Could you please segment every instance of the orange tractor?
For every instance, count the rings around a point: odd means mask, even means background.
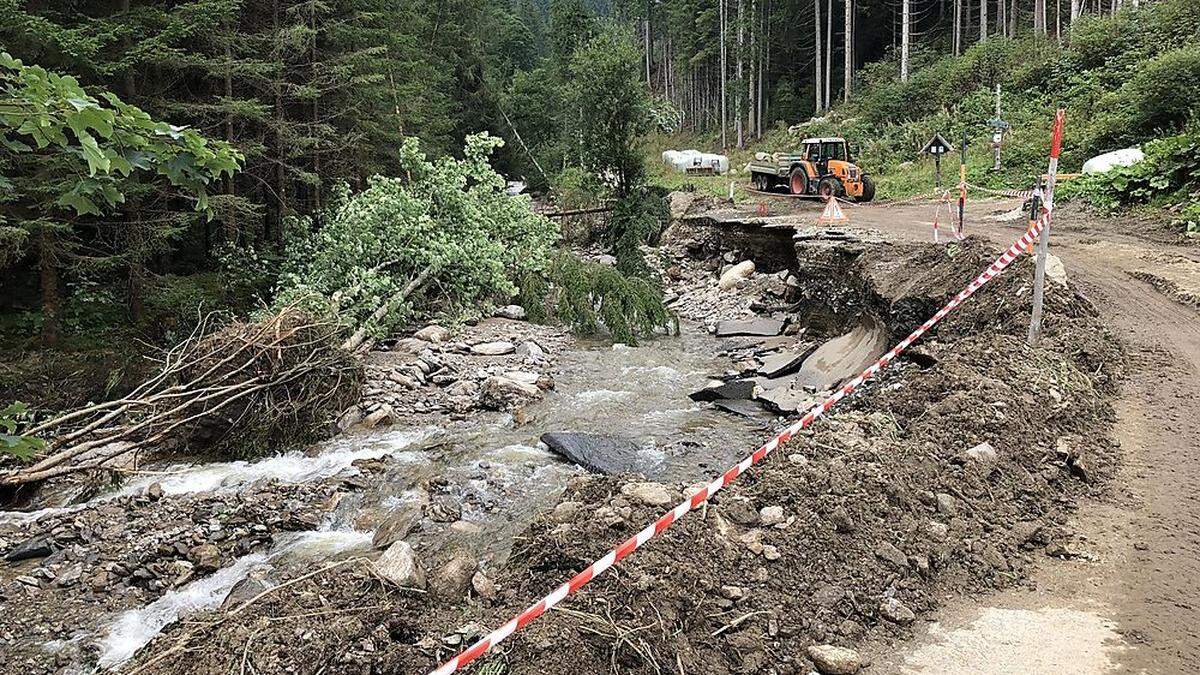
[[[836,137],[806,139],[802,142],[800,154],[766,153],[756,153],[755,159],[748,166],[754,188],[765,193],[785,186],[792,195],[814,195],[824,197],[849,197],[858,202],[869,202],[875,197],[875,183],[851,161],[845,139]]]

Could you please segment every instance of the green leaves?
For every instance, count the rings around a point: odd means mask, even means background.
[[[227,143],[207,139],[193,130],[153,120],[149,115],[109,92],[101,92],[98,99],[86,92],[73,77],[60,75],[36,66],[28,66],[6,53],[0,53],[0,145],[5,151],[17,155],[41,154],[75,163],[79,178],[62,182],[61,193],[49,203],[81,215],[94,215],[125,201],[120,181],[139,171],[152,173],[195,197],[195,209],[208,214],[207,186],[224,175],[231,175],[239,169],[242,156]]]
[[[287,245],[278,291],[277,304],[302,303],[307,309],[334,314],[352,331],[368,321],[372,313],[425,269],[433,270],[427,286],[436,289],[436,300],[448,308],[461,310],[496,301],[506,301],[517,292],[516,278],[545,269],[558,235],[557,225],[532,211],[528,197],[509,197],[504,193],[505,181],[488,163],[488,155],[503,142],[484,133],[467,137],[463,160],[447,157],[431,160],[420,151],[417,139],[406,139],[398,152],[406,179],[373,177],[367,189],[337,203],[326,216],[323,226],[315,232],[306,219],[297,223]],[[382,328],[406,316],[414,307],[399,307],[376,328]]]
[[[28,420],[30,416],[28,408],[24,403],[17,401],[0,411],[0,454],[9,454],[25,461],[31,460],[46,444],[43,440],[36,438],[17,434],[17,430],[22,423]]]

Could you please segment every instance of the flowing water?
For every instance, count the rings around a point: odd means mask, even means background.
[[[417,509],[428,500],[431,483],[462,506],[462,519],[481,528],[465,544],[490,565],[500,564],[510,553],[512,541],[540,510],[552,506],[569,478],[583,471],[550,453],[537,439],[546,432],[585,432],[623,436],[644,447],[644,472],[655,480],[690,483],[707,480],[756,447],[767,436],[767,421],[734,416],[690,400],[687,395],[724,371],[729,361],[718,355],[721,344],[697,328],[685,324],[681,336],[657,338],[639,347],[599,343],[587,344],[560,355],[556,389],[517,415],[487,414],[441,427],[395,427],[343,435],[303,452],[290,452],[256,461],[184,463],[167,466],[83,504],[26,514],[0,513],[0,520],[28,520],[53,511],[73,510],[141,491],[157,481],[167,495],[240,490],[260,481],[302,482],[355,473],[357,460],[381,459],[385,468],[362,489],[343,498],[316,532],[278,536],[272,549],[242,557],[213,574],[169,592],[151,604],[110,617],[100,628],[101,667],[112,668],[127,660],[167,626],[192,613],[219,605],[232,588],[251,572],[341,555],[367,553],[375,527],[399,511]],[[460,531],[443,526],[417,535],[424,556],[450,545],[464,545]]]

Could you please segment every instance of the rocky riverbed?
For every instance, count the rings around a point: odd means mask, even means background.
[[[558,329],[524,322],[516,307],[472,326],[420,326],[369,355],[364,400],[340,417],[341,436],[306,450],[251,462],[192,462],[151,467],[80,503],[0,520],[0,553],[14,559],[0,570],[2,665],[31,673],[127,666],[150,672],[356,672],[418,672],[429,669],[558,584],[753,448],[839,378],[831,364],[851,368],[906,331],[991,259],[985,247],[969,240],[954,251],[888,244],[875,235],[793,237],[745,232],[726,238],[713,223],[689,221],[684,207],[655,256],[683,330],[636,347],[573,339]],[[1100,489],[1119,455],[1106,436],[1117,346],[1099,328],[1086,302],[1064,282],[1049,293],[1046,341],[1038,350],[1023,349],[1020,313],[1028,311],[1029,268],[1022,262],[947,321],[908,358],[707,505],[488,658],[511,672],[721,672],[855,672],[861,665],[853,648],[865,635],[901,637],[944,593],[1017,584],[1042,555],[1074,556],[1078,549],[1064,523],[1076,495]],[[563,432],[605,441],[582,449],[606,454],[605,476],[563,460]],[[784,407],[769,385],[783,379],[792,394]],[[725,386],[739,395],[695,396]]]

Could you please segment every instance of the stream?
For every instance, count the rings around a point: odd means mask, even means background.
[[[255,461],[183,463],[154,467],[155,473],[130,480],[120,488],[80,504],[27,513],[0,513],[0,520],[19,523],[56,511],[76,511],[159,484],[167,495],[238,490],[266,480],[293,483],[356,474],[356,460],[382,460],[383,469],[375,473],[364,489],[350,492],[335,505],[315,532],[277,535],[271,548],[238,559],[214,573],[166,593],[151,604],[107,617],[90,638],[100,640],[99,666],[113,669],[134,655],[165,627],[193,613],[220,605],[233,587],[255,571],[264,574],[285,565],[312,565],[312,561],[370,552],[373,532],[382,522],[404,510],[420,509],[428,500],[427,488],[433,481],[461,505],[461,520],[471,524],[469,537],[456,527],[431,528],[408,537],[426,556],[450,546],[465,546],[488,566],[499,566],[509,555],[514,539],[541,510],[553,506],[569,478],[583,470],[551,453],[538,439],[543,433],[568,431],[620,435],[644,447],[645,473],[655,481],[693,483],[706,480],[757,446],[767,432],[770,418],[755,419],[728,414],[687,397],[730,366],[720,341],[686,323],[678,337],[659,337],[639,347],[607,343],[584,343],[558,356],[555,391],[516,414],[482,413],[467,421],[417,428],[398,426],[345,434],[303,451],[293,451]],[[47,651],[57,651],[62,645],[46,644]],[[76,641],[90,637],[81,630]]]

